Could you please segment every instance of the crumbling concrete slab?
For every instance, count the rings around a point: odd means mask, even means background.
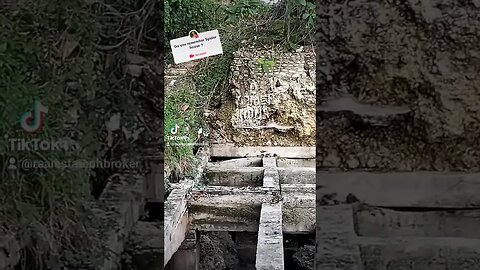
[[[258,235],[256,258],[256,262],[255,266],[257,270],[284,270],[284,254],[283,243],[282,220],[282,204],[280,203],[275,204],[265,203],[262,206]]]
[[[293,167],[283,168],[279,167],[278,171],[282,185],[285,184],[316,184],[316,167]]]
[[[135,223],[139,218],[143,210],[145,201],[144,198],[144,191],[145,179],[139,175],[132,176],[128,175],[120,175],[112,178],[105,188],[99,199],[100,203],[105,206],[100,210],[95,213],[106,225],[108,229],[104,233],[104,241],[103,245],[105,251],[103,263],[100,269],[105,270],[117,270],[121,263],[121,255],[124,250],[125,241],[133,228]]]
[[[315,185],[313,184],[307,185],[298,184],[294,185],[282,185],[283,209],[283,232],[288,233],[303,234],[315,232],[316,218],[316,206]]]
[[[436,237],[430,238],[426,237],[378,238],[362,237],[357,239],[360,248],[364,269],[387,270],[391,269],[396,270],[408,269],[415,270],[446,270],[451,269],[472,270],[476,270],[480,264],[480,239],[464,238],[440,238]]]
[[[211,185],[228,186],[237,186],[241,187],[254,186],[261,186],[264,172],[264,168],[260,167],[230,167],[226,168],[220,167],[214,166],[216,167],[208,167],[206,170],[204,183]]]
[[[279,157],[288,158],[307,158],[313,159],[316,155],[316,147],[275,147],[263,146],[241,147],[236,146],[232,144],[215,144],[211,146],[210,153],[211,157],[226,157],[230,158],[239,157],[256,157],[268,154],[274,155]]]
[[[208,164],[208,167],[232,168],[243,167],[262,167],[262,158],[255,157],[251,157],[249,158],[237,158],[223,161],[215,162]]]
[[[165,213],[164,220],[165,224],[164,231],[165,246],[164,257],[164,264],[166,265],[173,255],[178,249],[181,245],[185,238],[185,235],[188,230],[188,222],[189,222],[187,206],[187,189],[174,189],[170,194],[167,201],[165,203]]]
[[[347,197],[355,198],[364,203],[371,205],[390,207],[432,207],[451,208],[480,207],[480,174],[476,173],[469,174],[465,173],[437,173],[433,172],[385,173],[352,172],[340,173],[317,172],[317,198],[321,199],[328,195],[332,201],[344,202],[347,201]]]
[[[316,234],[317,244],[316,265],[316,269],[327,270],[361,270],[361,263],[360,250],[354,241],[356,237],[354,229],[353,209],[351,205],[337,205],[335,206],[321,206],[317,207],[317,213],[316,217],[317,221]]]
[[[262,203],[279,201],[279,197],[268,190],[260,188],[211,187],[200,190],[193,190],[190,196],[189,203],[189,215],[192,228],[204,231],[245,231],[254,232],[258,231],[258,223],[260,216],[260,211]],[[285,190],[282,185],[283,201],[287,204],[283,207],[285,223],[283,221],[283,228],[286,233],[311,233],[315,224],[315,200],[314,185],[286,185]]]
[[[258,221],[260,217],[260,211],[262,202],[269,200],[269,196],[265,194],[243,192],[240,190],[233,194],[216,195],[207,193],[203,193],[196,195],[192,193],[192,198],[189,202],[190,217],[190,221],[192,228],[203,231],[258,231]]]
[[[480,209],[468,210],[456,210],[446,211],[441,209],[420,211],[397,211],[390,209],[376,207],[372,206],[363,205],[355,210],[356,228],[357,234],[361,236],[380,237],[449,237],[480,238]]]
[[[314,159],[287,158],[277,158],[277,166],[280,167],[316,167],[316,160]]]
[[[163,222],[151,222],[139,221],[135,226],[130,236],[123,259],[122,269],[129,270],[164,270],[164,239]]]

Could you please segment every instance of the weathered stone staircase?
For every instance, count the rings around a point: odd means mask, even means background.
[[[300,234],[315,233],[315,196],[314,192],[315,174],[314,160],[315,148],[311,147],[235,147],[231,145],[213,145],[203,157],[206,162],[204,168],[204,177],[196,179],[200,182],[184,182],[170,194],[165,205],[165,265],[175,265],[174,269],[196,269],[198,265],[198,244],[187,245],[189,241],[198,241],[198,233],[191,233],[201,231],[258,232],[255,261],[255,269],[285,269],[283,233]],[[193,260],[186,259],[187,249]]]

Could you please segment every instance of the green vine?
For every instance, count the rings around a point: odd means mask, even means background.
[[[261,58],[257,60],[257,62],[260,66],[261,67],[263,72],[266,73],[270,72],[270,71],[273,67],[275,65],[275,61],[272,59],[267,59]]]

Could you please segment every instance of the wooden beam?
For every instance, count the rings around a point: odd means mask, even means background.
[[[255,270],[284,270],[284,254],[283,243],[282,220],[282,203],[271,204],[265,202],[262,206],[259,228],[257,246]]]
[[[209,185],[230,186],[238,186],[242,187],[253,186],[261,186],[264,172],[264,168],[260,167],[248,167],[226,168],[219,167],[215,166],[206,168],[205,183]]]
[[[210,152],[210,156],[215,157],[226,157],[230,158],[237,157],[257,157],[266,154],[277,155],[275,156],[286,158],[315,158],[316,154],[316,147],[271,147],[267,146],[253,147],[239,147],[232,144],[215,144],[211,146]]]
[[[346,201],[347,195],[351,198],[355,197],[362,202],[371,205],[390,207],[426,207],[457,208],[480,207],[480,174],[419,172],[405,173],[377,173],[359,172],[337,173],[317,172],[317,198],[321,201],[324,196],[328,196],[330,200],[336,200],[340,202]]]

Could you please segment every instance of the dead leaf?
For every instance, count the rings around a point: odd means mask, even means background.
[[[143,67],[139,65],[127,65],[127,70],[130,74],[131,76],[136,77],[140,77],[142,73],[143,69]]]
[[[127,62],[130,64],[142,64],[147,62],[147,59],[139,55],[128,53],[126,56]]]
[[[62,60],[64,60],[69,57],[70,57],[73,52],[78,48],[79,44],[79,42],[75,40],[66,40],[63,45],[62,50],[61,48],[62,56]]]
[[[120,129],[120,121],[121,117],[120,113],[116,113],[110,117],[109,121],[105,123],[107,130],[111,131],[115,131]]]
[[[189,107],[189,105],[185,103],[181,105],[180,110],[183,112],[187,111]]]

